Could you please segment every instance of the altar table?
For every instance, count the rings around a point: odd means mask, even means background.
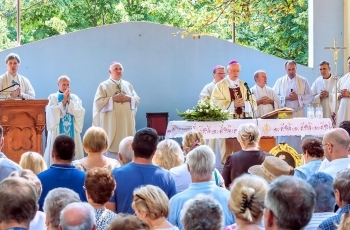
[[[174,138],[180,138],[187,132],[192,130],[201,131],[206,139],[225,138],[230,138],[237,137],[237,129],[240,124],[251,123],[255,123],[259,128],[262,136],[306,136],[304,135],[322,136],[329,130],[333,128],[332,123],[330,118],[312,119],[304,118],[282,119],[234,119],[223,121],[206,122],[172,121],[168,123],[165,139]]]

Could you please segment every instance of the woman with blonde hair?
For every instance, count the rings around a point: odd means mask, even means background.
[[[224,230],[239,229],[263,230],[260,224],[263,216],[264,205],[264,201],[266,193],[268,189],[268,184],[263,178],[253,175],[246,174],[237,178],[233,183],[231,190],[230,197],[228,201],[228,205],[230,210],[234,214],[236,222],[234,225],[227,226]]]
[[[261,135],[259,129],[256,124],[250,123],[239,125],[237,132],[237,139],[242,148],[243,149],[228,156],[222,172],[226,187],[229,187],[230,185],[236,178],[245,173],[248,173],[248,169],[252,166],[262,164],[266,156],[270,156],[272,155],[259,149],[259,143]]]
[[[75,160],[71,163],[79,170],[85,172],[95,167],[103,168],[107,169],[111,171],[113,169],[122,166],[118,160],[106,157],[103,154],[106,150],[108,146],[108,138],[106,132],[102,128],[98,127],[90,127],[85,133],[83,139],[83,146],[84,150],[87,154],[87,156],[79,160]]]
[[[143,220],[149,224],[151,230],[161,229],[166,230],[178,230],[178,228],[172,225],[167,219],[169,212],[169,200],[166,194],[159,187],[151,185],[147,185],[141,187],[134,190],[133,194],[133,198],[132,207],[135,212],[136,216]]]
[[[176,187],[178,193],[183,191],[188,188],[191,183],[192,183],[191,176],[188,170],[186,162],[181,165],[173,168],[169,170],[169,171],[173,177]],[[190,131],[186,133],[185,134],[183,138],[183,144],[184,154],[186,155],[192,150],[201,145],[205,145],[205,141],[204,137],[202,133],[197,131]],[[216,185],[221,186],[219,187],[224,187],[224,180],[220,173],[216,168],[213,173],[213,175],[212,180],[215,181]]]
[[[40,153],[29,151],[24,153],[21,156],[19,164],[23,169],[28,169],[34,172],[36,175],[43,171],[47,169],[47,166],[44,159]]]
[[[180,146],[176,141],[169,139],[162,141],[158,143],[156,152],[155,153],[152,160],[153,164],[168,170],[172,169],[171,168],[179,166],[184,163],[184,155]]]

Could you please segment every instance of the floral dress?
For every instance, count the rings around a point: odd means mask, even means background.
[[[112,221],[118,216],[117,214],[107,209],[95,209],[96,221],[97,226],[97,230],[103,230],[107,229],[107,228]]]

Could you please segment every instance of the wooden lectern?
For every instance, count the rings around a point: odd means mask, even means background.
[[[47,99],[43,100],[0,100],[0,124],[3,128],[4,132],[4,145],[1,151],[9,158],[18,163],[22,154],[27,151],[33,151],[43,154],[42,143],[42,134],[46,124],[45,107],[48,103]]]

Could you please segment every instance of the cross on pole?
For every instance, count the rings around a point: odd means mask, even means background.
[[[337,47],[337,43],[336,39],[334,39],[334,43],[333,47],[324,47],[324,49],[328,49],[333,51],[334,55],[334,65],[335,71],[334,75],[337,76],[337,67],[338,55],[338,51],[344,49],[346,49],[346,47]]]
[[[338,107],[338,101],[337,97],[338,89],[338,82],[339,78],[337,76],[337,70],[338,52],[341,50],[346,49],[346,47],[337,47],[337,43],[336,39],[334,39],[334,43],[333,47],[324,47],[324,49],[328,49],[333,51],[334,55],[334,68],[335,74],[334,72],[335,84],[335,102],[336,100],[334,112],[331,115],[332,122],[334,128],[336,125],[336,114]]]

